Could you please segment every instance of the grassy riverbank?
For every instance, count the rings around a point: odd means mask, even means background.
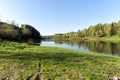
[[[0,79],[6,79],[13,80],[11,79],[18,80],[25,80],[27,79],[36,80],[36,78],[43,77],[44,79],[45,80],[109,80],[108,76],[120,76],[120,71],[119,73],[120,67],[120,58],[118,57],[109,56],[95,53],[85,52],[75,50],[63,49],[63,48],[39,46],[31,46],[24,44],[13,42],[0,42]]]
[[[117,35],[114,35],[112,36],[99,37],[86,37],[86,40],[89,40],[92,41],[90,40],[94,41],[98,40],[99,41],[105,41],[116,42],[120,42],[120,37]]]

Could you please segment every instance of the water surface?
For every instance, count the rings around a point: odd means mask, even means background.
[[[120,56],[120,42],[115,43],[111,42],[107,42],[97,41],[43,41],[39,44],[42,46],[52,46],[66,48],[77,50],[80,50],[90,52],[95,52],[103,54],[112,55],[116,56]]]

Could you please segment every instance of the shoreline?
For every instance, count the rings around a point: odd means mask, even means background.
[[[120,37],[116,36],[113,36],[109,37],[91,37],[77,38],[60,38],[52,39],[56,41],[56,40],[60,41],[58,40],[62,41],[61,40],[65,41],[69,40],[67,41],[97,41],[110,42],[120,42]]]

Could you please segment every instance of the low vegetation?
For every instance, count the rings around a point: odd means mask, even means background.
[[[3,80],[40,80],[40,78],[46,80],[109,80],[110,77],[116,76],[120,76],[120,71],[119,73],[120,67],[120,58],[118,57],[116,57],[105,55],[95,53],[85,52],[75,50],[63,49],[64,48],[50,47],[42,46],[26,45],[25,43],[7,42],[0,42],[0,79]]]

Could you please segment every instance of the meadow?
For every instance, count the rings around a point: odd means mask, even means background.
[[[120,76],[120,58],[118,57],[100,54],[88,52],[79,51],[77,50],[73,50],[56,47],[41,46],[29,45],[25,43],[9,42],[0,42],[0,80],[42,80],[43,77],[43,80],[109,80],[110,78],[111,77],[116,76]]]

